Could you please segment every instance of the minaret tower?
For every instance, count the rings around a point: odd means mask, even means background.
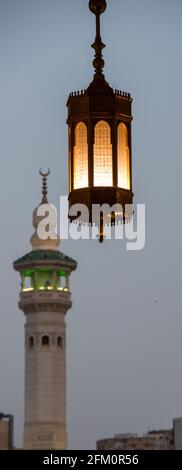
[[[33,213],[33,223],[35,231],[31,239],[32,251],[16,261],[13,268],[21,274],[21,289],[19,307],[25,314],[25,412],[24,441],[23,448],[28,449],[66,449],[67,445],[66,418],[66,334],[65,315],[72,304],[69,283],[70,273],[76,269],[77,262],[61,253],[58,248],[61,240],[57,239],[40,240],[37,234],[37,227],[41,219],[37,214],[37,207]],[[40,205],[48,203],[47,196],[47,177],[49,173],[40,173],[43,179],[42,200]]]

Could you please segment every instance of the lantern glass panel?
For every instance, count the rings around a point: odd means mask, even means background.
[[[87,126],[82,122],[81,122],[76,126],[75,131],[75,135],[74,158],[74,189],[76,189],[83,188],[88,186],[88,154],[87,131]]]
[[[128,144],[128,132],[127,128],[124,123],[120,123],[118,127],[118,186],[124,189],[130,189],[130,156]]]
[[[113,182],[112,161],[112,153],[111,134],[111,130],[109,124],[105,121],[100,121],[95,125],[94,154],[94,186],[112,186]]]

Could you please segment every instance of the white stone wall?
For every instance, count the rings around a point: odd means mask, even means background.
[[[44,310],[37,311],[26,314],[25,333],[25,419],[24,448],[29,449],[40,449],[44,448],[51,449],[65,449],[67,445],[66,430],[66,364],[65,317],[66,309],[55,311],[50,306]],[[42,337],[46,335],[49,337],[50,345],[42,345]],[[58,337],[62,337],[62,345],[58,345]],[[34,345],[30,346],[29,341],[33,337]]]

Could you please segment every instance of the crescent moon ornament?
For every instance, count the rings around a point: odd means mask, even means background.
[[[42,178],[42,204],[46,204],[48,203],[47,194],[48,194],[47,179],[51,171],[48,167],[48,170],[45,172],[44,173],[40,167],[39,172],[39,173]]]
[[[43,172],[41,168],[40,167],[39,173],[42,177],[46,177],[45,178],[49,176],[51,172],[52,171],[48,168],[47,172]]]

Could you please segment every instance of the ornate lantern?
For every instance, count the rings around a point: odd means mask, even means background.
[[[105,46],[102,41],[100,33],[100,16],[106,9],[107,5],[105,0],[90,0],[89,5],[90,11],[96,15],[96,38],[92,46],[95,51],[93,65],[95,70],[92,82],[85,91],[71,93],[68,99],[68,111],[69,143],[69,204],[70,208],[75,204],[85,204],[89,211],[89,223],[94,224],[92,209],[93,204],[106,204],[111,207],[118,204],[123,208],[121,212],[112,211],[109,222],[115,224],[118,214],[124,223],[129,216],[125,209],[125,205],[132,205],[133,200],[132,183],[132,155],[131,142],[132,100],[130,94],[117,90],[113,90],[107,82],[103,73],[104,63],[102,51]],[[103,227],[103,219],[101,216],[99,238],[102,243],[104,238]]]

